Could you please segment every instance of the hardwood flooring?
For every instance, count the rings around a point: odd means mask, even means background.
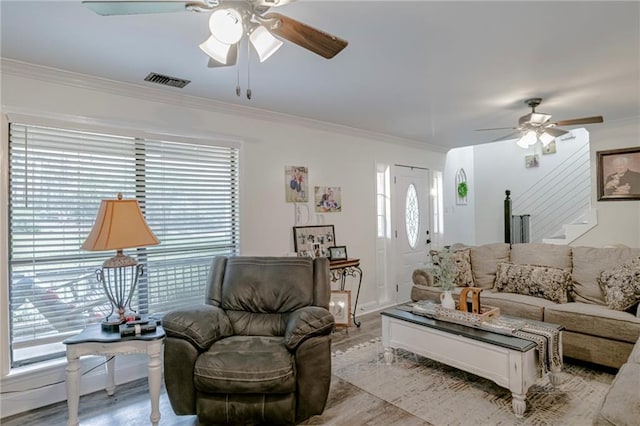
[[[301,424],[308,425],[359,425],[384,426],[398,424],[412,426],[429,424],[409,413],[349,383],[334,376],[332,382],[327,405],[323,414],[312,418]],[[149,411],[148,388],[146,378],[118,386],[114,396],[109,397],[104,390],[80,397],[79,417],[81,425],[100,426],[135,426],[149,425]],[[376,312],[357,317],[361,323],[361,327],[337,328],[332,335],[332,350],[345,350],[351,347],[381,337],[381,324],[380,315]],[[64,426],[67,421],[67,402],[62,402],[0,420],[2,426],[26,426],[33,425]],[[166,393],[163,388],[160,400],[161,425],[182,426],[199,426],[195,416],[176,416],[171,409]]]

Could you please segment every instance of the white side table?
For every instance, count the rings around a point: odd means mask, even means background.
[[[161,326],[157,327],[156,332],[123,338],[119,333],[107,332],[102,331],[100,324],[89,326],[79,334],[62,341],[66,346],[67,365],[66,370],[67,399],[69,416],[68,421],[69,426],[79,426],[78,413],[80,384],[79,357],[87,355],[103,355],[107,360],[106,366],[107,374],[106,392],[111,396],[115,391],[115,381],[114,360],[116,355],[139,353],[146,353],[148,357],[148,379],[151,407],[150,419],[152,424],[156,426],[160,420],[159,401],[162,379],[161,355],[165,337],[165,333]]]

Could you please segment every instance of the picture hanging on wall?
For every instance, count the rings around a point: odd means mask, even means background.
[[[599,201],[636,200],[640,200],[640,147],[629,148],[617,149],[597,152],[597,196]]]
[[[324,213],[341,212],[342,205],[341,202],[341,187],[320,187],[316,186],[314,189],[315,203],[315,211],[319,213]]]
[[[547,145],[542,147],[542,154],[545,155],[551,154],[555,154],[557,151],[556,141],[554,140]]]
[[[525,167],[528,168],[539,167],[539,155],[537,154],[531,154],[533,155],[529,155],[525,156]]]
[[[308,168],[304,166],[285,166],[285,186],[286,202],[293,203],[299,203],[308,202]]]
[[[466,172],[462,167],[457,172],[455,178],[456,202],[456,204],[461,205],[466,205],[467,203],[468,188]]]

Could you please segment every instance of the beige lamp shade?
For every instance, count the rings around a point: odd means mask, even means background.
[[[122,195],[118,193],[118,199],[102,200],[93,228],[82,245],[82,249],[90,251],[123,250],[121,249],[156,245],[160,243],[147,224],[142,214],[137,200],[128,200],[122,199]]]

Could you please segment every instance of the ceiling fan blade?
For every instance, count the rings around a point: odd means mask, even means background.
[[[570,132],[560,129],[556,127],[548,127],[544,129],[544,132],[554,137],[558,137],[568,133]]]
[[[332,58],[345,48],[348,44],[347,41],[298,21],[278,13],[269,13],[262,17],[268,20],[275,20],[277,23],[269,27],[270,32],[328,59]]]
[[[604,121],[602,116],[593,116],[589,117],[574,119],[564,120],[553,123],[557,126],[571,126],[587,124],[600,123]]]
[[[97,14],[105,16],[116,15],[141,14],[159,13],[178,12],[186,10],[187,6],[192,6],[207,7],[206,2],[201,0],[181,1],[170,0],[144,1],[126,1],[108,0],[104,1],[98,0],[83,0],[82,3]]]
[[[516,130],[516,128],[512,127],[501,127],[499,128],[490,128],[474,129],[477,131],[484,131],[501,130]]]
[[[518,131],[493,140],[489,141],[490,142],[496,142],[506,140],[513,139],[519,136],[521,133],[522,132]]]

